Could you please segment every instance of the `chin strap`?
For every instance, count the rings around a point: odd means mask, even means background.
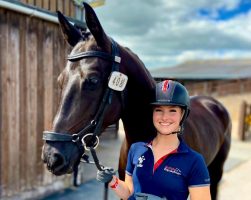
[[[162,135],[169,136],[167,135],[177,134],[182,135],[183,133],[184,128],[183,125],[181,125],[179,130],[178,131],[174,131],[170,133],[166,134],[163,134],[159,133]]]

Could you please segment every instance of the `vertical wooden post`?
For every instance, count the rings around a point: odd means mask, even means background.
[[[0,200],[3,195],[4,185],[6,177],[6,170],[4,174],[4,162],[5,164],[4,158],[6,157],[5,146],[6,148],[5,139],[7,134],[4,126],[4,122],[3,121],[6,116],[5,107],[4,99],[5,87],[6,83],[2,82],[6,79],[4,78],[5,72],[5,68],[7,67],[7,63],[6,59],[2,59],[2,57],[5,58],[7,57],[7,51],[6,53],[7,45],[7,34],[8,36],[7,16],[4,10],[0,9],[0,33],[1,31],[0,44],[1,48],[0,49],[0,57],[1,55],[0,64],[1,68],[0,75]]]
[[[239,125],[239,133],[238,131],[239,139],[242,141],[246,140],[245,139],[246,126],[245,119],[247,115],[246,113],[247,107],[247,103],[244,101],[242,101],[240,110]]]
[[[55,0],[51,1],[50,2],[50,11],[55,12],[57,9],[57,1]]]
[[[20,167],[19,171],[20,175],[20,191],[24,190],[27,186],[27,182],[29,175],[27,171],[27,162],[28,158],[27,153],[27,147],[28,145],[27,140],[28,134],[27,136],[28,130],[28,120],[26,112],[27,104],[28,103],[27,96],[27,88],[26,84],[27,74],[26,75],[27,67],[27,58],[26,60],[27,48],[29,48],[30,47],[26,45],[27,43],[27,28],[26,23],[25,16],[23,16],[20,21],[20,27],[23,27],[20,31],[20,82],[19,87],[21,92],[20,93],[20,110],[19,114],[20,122],[20,139],[19,143],[20,147],[19,151],[23,153],[20,153]]]
[[[45,1],[43,1],[42,4],[43,4],[43,8],[49,10],[50,8],[49,0]]]

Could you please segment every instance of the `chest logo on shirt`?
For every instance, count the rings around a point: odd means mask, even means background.
[[[172,173],[177,175],[181,175],[181,170],[180,169],[168,166],[165,166],[164,170],[167,172]]]
[[[143,167],[143,161],[146,159],[144,158],[146,157],[142,156],[138,158],[138,162],[137,167]]]

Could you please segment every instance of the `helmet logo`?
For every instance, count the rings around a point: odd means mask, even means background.
[[[166,80],[164,81],[163,82],[162,87],[162,91],[165,92],[166,92],[169,87],[169,86],[168,82],[170,81]]]

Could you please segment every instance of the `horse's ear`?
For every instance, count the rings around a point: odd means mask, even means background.
[[[107,46],[109,49],[110,43],[110,41],[108,37],[104,31],[94,11],[90,5],[84,2],[83,4],[85,9],[85,18],[87,26],[94,37],[96,41],[98,46],[106,48]]]
[[[82,38],[83,40],[83,38],[80,32],[72,25],[60,11],[57,11],[59,23],[65,39],[71,46],[75,46]]]

